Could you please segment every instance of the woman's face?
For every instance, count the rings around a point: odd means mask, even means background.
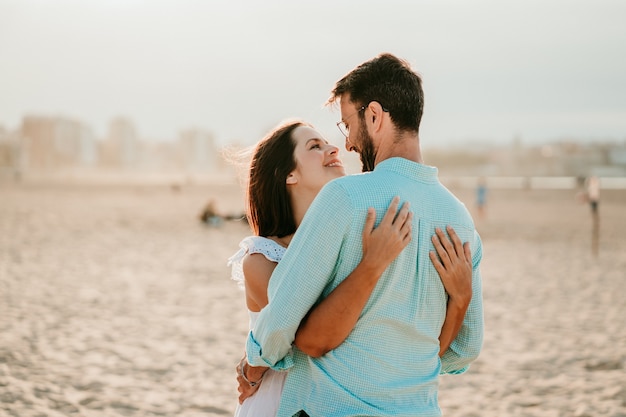
[[[319,132],[308,126],[300,126],[292,132],[292,138],[295,142],[294,157],[296,161],[296,169],[291,173],[287,179],[287,184],[297,184],[301,187],[312,191],[316,193],[328,182],[333,179],[346,175],[342,162],[338,155],[339,149],[335,146],[328,143]]]

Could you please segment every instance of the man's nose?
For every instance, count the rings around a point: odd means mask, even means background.
[[[355,148],[349,140],[348,136],[347,138],[346,136],[345,143],[345,147],[348,152],[354,151],[355,149]]]

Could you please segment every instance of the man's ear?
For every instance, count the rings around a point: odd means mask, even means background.
[[[297,177],[295,176],[293,172],[289,174],[286,180],[286,184],[289,185],[293,185],[297,183],[298,181]]]
[[[371,113],[372,126],[374,131],[375,132],[381,129],[382,125],[383,115],[384,111],[382,105],[376,101],[371,101],[368,106]]]

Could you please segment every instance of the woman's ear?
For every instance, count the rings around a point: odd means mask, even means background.
[[[289,174],[286,180],[286,184],[289,185],[293,185],[297,183],[298,181],[296,176],[293,172]]]

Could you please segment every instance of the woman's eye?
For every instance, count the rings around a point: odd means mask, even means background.
[[[321,149],[321,146],[319,144],[315,144],[309,149],[314,149],[318,148],[316,149]]]

